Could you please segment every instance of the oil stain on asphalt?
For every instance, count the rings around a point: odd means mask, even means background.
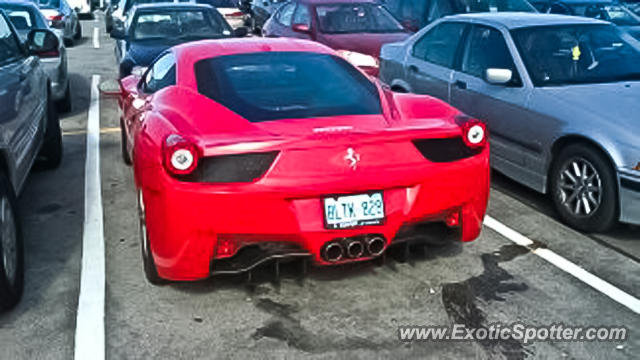
[[[256,307],[274,316],[265,325],[257,329],[252,336],[253,339],[258,340],[264,338],[270,338],[284,342],[290,347],[310,353],[325,353],[328,349],[337,350],[344,350],[363,349],[374,350],[384,346],[359,337],[349,337],[340,339],[336,336],[331,336],[328,334],[318,334],[310,332],[302,326],[299,320],[295,319],[293,315],[298,311],[294,305],[278,303],[268,298],[262,298],[257,300]]]
[[[527,290],[528,286],[523,283],[514,282],[514,277],[501,267],[500,263],[510,261],[517,257],[531,252],[528,248],[513,244],[501,246],[499,251],[487,254],[482,254],[481,258],[484,269],[483,273],[461,282],[443,284],[442,300],[448,316],[454,324],[464,324],[467,329],[488,328],[486,315],[479,305],[479,301],[485,304],[495,301],[504,303],[506,294],[514,292],[522,292]],[[477,340],[491,358],[498,357],[503,357],[507,359],[523,359],[532,354],[522,343],[514,339],[502,340],[487,340]]]

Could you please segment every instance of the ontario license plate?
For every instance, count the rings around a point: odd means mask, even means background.
[[[360,226],[377,225],[382,223],[385,217],[383,196],[383,192],[373,192],[368,194],[328,197],[324,199],[324,209],[325,227],[328,229],[342,229]]]

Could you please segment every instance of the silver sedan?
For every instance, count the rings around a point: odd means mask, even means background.
[[[561,217],[573,227],[586,231],[604,231],[619,221],[640,225],[640,57],[640,43],[609,23],[597,20],[556,15],[535,15],[520,13],[487,13],[447,17],[435,22],[404,42],[386,45],[382,48],[380,78],[397,91],[430,94],[450,103],[470,115],[486,121],[491,131],[492,166],[500,172],[537,191],[550,194]]]
[[[40,54],[41,62],[49,80],[53,100],[57,102],[58,110],[63,112],[67,112],[71,111],[71,94],[69,81],[66,49],[62,41],[59,41],[59,45],[56,51]],[[34,4],[27,2],[12,2],[0,0],[0,9],[4,10],[11,21],[22,41],[25,42],[29,32],[34,29],[51,30],[48,25],[46,20],[43,15]]]

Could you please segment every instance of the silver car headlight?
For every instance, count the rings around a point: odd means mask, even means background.
[[[364,67],[379,68],[379,60],[372,56],[356,52],[345,50],[337,50],[338,54],[345,59],[355,66],[360,67]]]

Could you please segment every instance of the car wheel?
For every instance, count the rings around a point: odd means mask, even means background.
[[[564,221],[576,229],[588,232],[602,232],[607,230],[616,223],[617,207],[617,187],[616,178],[608,160],[601,152],[589,146],[581,144],[572,144],[562,150],[553,164],[551,174],[551,192],[555,207]]]
[[[61,163],[63,151],[62,133],[58,114],[49,94],[49,98],[47,101],[47,106],[46,117],[47,115],[46,127],[43,144],[39,154],[42,159],[43,157],[42,165],[48,169],[53,169],[58,167]]]
[[[8,179],[5,174],[0,173],[0,311],[6,311],[16,306],[22,296],[24,281],[24,271],[23,242],[21,230],[17,212],[16,199],[13,189]]]
[[[74,46],[74,42],[73,39],[70,39],[64,38],[63,42],[64,42],[65,47],[72,47]]]
[[[120,122],[121,136],[121,150],[122,158],[124,162],[127,166],[132,164],[132,160],[129,154],[127,147],[127,139],[123,121],[121,118]]]
[[[76,30],[74,34],[74,38],[75,40],[79,40],[82,39],[82,26],[80,22],[78,21],[76,25]]]
[[[62,113],[67,113],[71,112],[72,108],[72,100],[71,96],[70,83],[68,83],[65,92],[64,98],[57,103],[57,110]]]
[[[167,283],[168,281],[162,278],[158,275],[157,268],[150,249],[146,223],[146,215],[144,201],[142,191],[138,189],[138,201],[139,223],[139,229],[141,241],[141,245],[143,264],[143,268],[145,276],[150,283],[156,285],[162,285]]]

